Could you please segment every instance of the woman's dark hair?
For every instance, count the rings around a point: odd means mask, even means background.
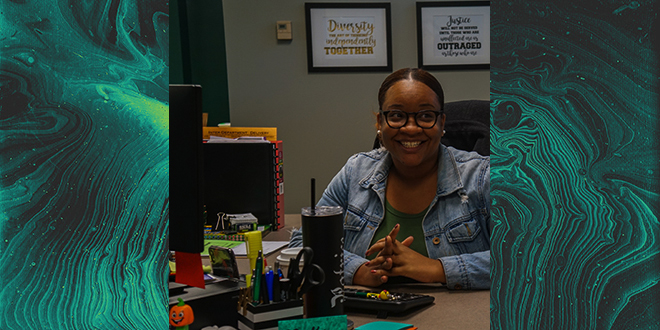
[[[396,71],[389,75],[382,83],[378,93],[379,109],[382,109],[382,105],[384,101],[385,95],[389,88],[397,82],[401,80],[406,80],[411,79],[415,81],[418,81],[424,84],[434,91],[438,98],[439,103],[441,107],[440,111],[443,112],[444,108],[444,93],[441,85],[433,75],[424,70],[416,68],[404,68]]]

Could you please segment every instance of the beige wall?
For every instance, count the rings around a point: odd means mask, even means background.
[[[377,92],[381,82],[389,73],[307,73],[304,0],[275,1],[257,0],[223,0],[227,57],[230,115],[232,126],[274,126],[278,128],[278,138],[284,141],[285,197],[285,213],[299,213],[301,207],[310,205],[310,180],[313,176],[317,181],[317,201],[325,187],[351,154],[371,149],[375,133],[373,112],[378,110]],[[393,68],[417,67],[416,9],[414,0],[391,0]],[[489,70],[471,71],[432,71],[444,87],[446,101],[470,99],[489,100]],[[292,20],[293,40],[289,42],[277,42],[274,24],[279,20]]]

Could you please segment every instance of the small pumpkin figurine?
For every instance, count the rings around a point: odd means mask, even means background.
[[[189,305],[185,304],[183,298],[178,298],[178,304],[172,307],[170,311],[170,318],[169,316],[170,324],[178,330],[187,330],[190,328],[187,326],[194,322],[194,316],[192,308]]]

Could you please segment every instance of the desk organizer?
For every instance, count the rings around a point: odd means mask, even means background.
[[[298,319],[303,318],[303,300],[292,300],[290,301],[280,302],[276,303],[262,304],[255,306],[252,304],[247,304],[247,312],[245,316],[240,312],[238,314],[238,330],[278,330],[278,321],[283,320]]]

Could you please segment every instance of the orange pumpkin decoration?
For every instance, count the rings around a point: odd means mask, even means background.
[[[192,308],[188,305],[184,303],[183,299],[178,298],[178,304],[172,307],[170,311],[170,315],[169,319],[171,325],[177,328],[187,329],[190,324],[194,321],[194,316]]]

